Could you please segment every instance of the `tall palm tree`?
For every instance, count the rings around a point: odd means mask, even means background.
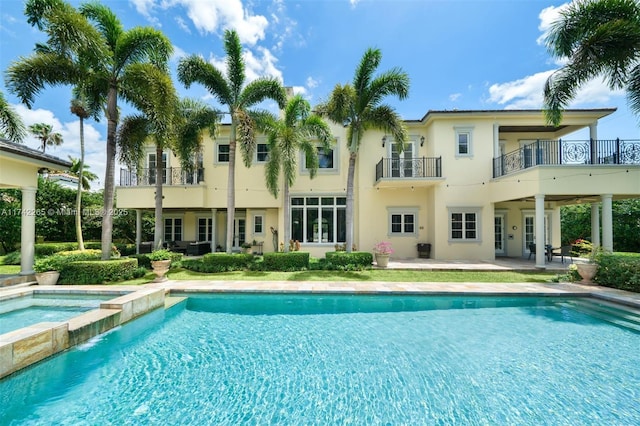
[[[91,182],[98,180],[98,176],[89,170],[90,166],[86,164],[82,164],[81,160],[71,156],[67,156],[72,164],[68,171],[68,174],[78,178],[80,183],[80,188],[85,191],[91,190]],[[82,177],[80,177],[80,171],[82,168]]]
[[[57,132],[53,132],[53,126],[45,123],[36,123],[28,127],[30,132],[40,141],[40,148],[43,153],[45,152],[47,146],[60,146],[63,142],[63,138],[61,134]]]
[[[284,245],[285,251],[289,251],[290,231],[290,201],[289,192],[290,186],[294,184],[297,173],[297,159],[300,151],[304,151],[310,176],[314,178],[319,167],[317,149],[314,139],[319,141],[325,148],[329,148],[332,138],[329,126],[319,115],[311,114],[311,106],[301,95],[297,95],[288,100],[284,112],[284,116],[277,120],[273,117],[260,123],[259,128],[267,133],[268,139],[269,154],[265,169],[266,186],[270,193],[277,198],[280,189],[279,180],[281,170],[284,177],[283,191],[284,207]]]
[[[227,191],[227,218],[226,249],[227,253],[231,253],[233,242],[233,236],[235,213],[235,171],[237,142],[239,141],[245,167],[250,167],[256,143],[254,132],[255,124],[250,108],[268,99],[276,101],[281,109],[285,106],[286,96],[285,90],[277,79],[266,77],[257,79],[245,85],[245,64],[242,54],[242,47],[236,31],[226,30],[224,36],[224,45],[227,56],[227,64],[226,77],[222,72],[199,56],[195,55],[182,59],[178,66],[178,78],[188,88],[195,82],[202,84],[226,109],[231,118],[231,124],[229,144],[229,157]]]
[[[120,160],[127,164],[132,168],[136,168],[142,163],[145,145],[151,138],[156,146],[156,158],[161,159],[165,149],[170,149],[179,157],[185,176],[192,172],[197,154],[200,153],[204,130],[208,130],[212,138],[215,133],[218,121],[219,113],[200,102],[188,98],[180,101],[165,94],[155,97],[148,95],[154,91],[143,90],[144,97],[151,100],[149,105],[150,109],[144,113],[125,117],[118,131],[118,140],[120,156]],[[162,161],[157,160],[155,174],[155,212],[154,245],[155,249],[161,248],[163,244],[162,202],[163,198],[163,178],[164,171]],[[165,103],[174,108],[171,110],[156,107]],[[170,128],[165,130],[161,127],[170,122]],[[170,82],[170,78],[167,74],[165,84]],[[171,99],[172,105],[167,104],[167,99]]]
[[[354,229],[353,217],[354,213],[354,185],[356,161],[364,133],[370,129],[380,129],[392,135],[401,150],[407,137],[407,132],[402,120],[392,107],[381,103],[386,96],[395,95],[401,100],[407,98],[410,84],[408,75],[398,67],[374,76],[382,57],[381,50],[369,48],[364,54],[356,70],[352,84],[336,85],[327,101],[321,104],[317,108],[318,113],[337,123],[347,126],[347,141],[349,152],[349,159],[346,194],[346,251],[351,252],[353,247]]]
[[[150,27],[136,27],[125,31],[117,16],[105,5],[95,2],[85,3],[77,10],[63,0],[27,0],[25,11],[29,23],[46,32],[48,36],[47,44],[51,52],[36,52],[29,57],[21,58],[7,69],[7,86],[20,97],[21,101],[30,107],[34,98],[46,85],[77,84],[81,80],[84,93],[99,99],[104,99],[103,105],[107,121],[107,138],[104,201],[104,214],[102,222],[102,258],[108,260],[111,250],[113,223],[114,181],[119,98],[130,102],[137,89],[137,79],[144,69],[166,71],[169,57],[172,51],[171,43],[163,33]],[[84,67],[77,67],[78,62]],[[90,70],[88,74],[81,71]]]
[[[19,143],[23,140],[26,134],[25,128],[18,114],[14,111],[6,100],[3,93],[0,90],[0,136],[5,137],[14,142]]]
[[[636,0],[585,0],[572,2],[561,12],[561,16],[552,26],[546,38],[546,44],[550,52],[555,58],[567,59],[567,63],[549,77],[544,87],[544,105],[547,121],[555,126],[561,123],[563,111],[575,96],[578,89],[587,82],[598,76],[603,76],[611,89],[626,89],[630,109],[636,114],[640,114],[640,3]]]

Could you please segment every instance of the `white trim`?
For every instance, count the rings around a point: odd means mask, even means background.
[[[482,207],[447,207],[448,237],[448,243],[475,243],[482,242],[482,235],[481,231],[482,227]],[[453,230],[452,227],[452,214],[463,214],[463,219],[462,238],[453,238],[452,235]],[[466,214],[476,214],[475,223],[476,238],[466,238],[465,234],[467,230],[464,226],[466,217]]]
[[[455,157],[460,158],[472,158],[474,150],[473,149],[473,134],[474,126],[454,126],[453,128],[455,133],[454,146],[454,151]],[[467,137],[467,153],[460,153],[459,150],[460,145],[459,142],[459,136],[466,133]]]
[[[219,147],[224,145],[228,146],[230,145],[229,141],[216,141],[214,145],[214,159],[213,163],[215,164],[224,165],[228,165],[230,161],[219,161]]]
[[[339,138],[335,138],[335,143],[331,144],[330,148],[333,152],[333,168],[323,168],[319,167],[317,170],[317,174],[340,174],[340,155]],[[299,155],[300,161],[300,175],[309,175],[310,173],[306,166],[306,158],[304,152],[300,151]],[[322,148],[322,144],[316,143],[317,149]]]
[[[266,223],[266,215],[264,210],[259,210],[261,211],[252,211],[251,214],[251,233],[253,237],[258,236],[263,237],[267,234],[265,233]],[[261,217],[262,221],[262,232],[255,232],[255,221],[256,217]]]
[[[387,234],[388,237],[418,237],[419,221],[419,212],[420,208],[417,206],[408,206],[406,207],[387,207],[387,221],[388,225]],[[393,224],[392,219],[393,215],[401,215],[401,226],[402,230],[399,232],[393,232],[392,228]],[[413,232],[405,232],[405,216],[412,215],[413,217]]]

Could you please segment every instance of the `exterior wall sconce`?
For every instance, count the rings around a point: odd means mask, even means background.
[[[383,136],[382,139],[382,146],[384,149],[386,141],[386,136]]]
[[[425,137],[423,136],[421,136],[420,141],[420,146],[422,147],[424,145],[425,141]]]
[[[38,169],[38,173],[42,175],[45,174],[49,174],[49,169],[45,167],[43,167]]]

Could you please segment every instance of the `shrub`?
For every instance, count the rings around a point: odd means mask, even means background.
[[[165,249],[160,249],[162,250],[156,250],[149,254],[148,253],[148,258],[152,261],[168,260],[172,260],[171,252]]]
[[[78,246],[77,242],[61,242],[57,243],[39,243],[34,245],[34,251],[36,256],[49,256],[59,252],[77,250]]]
[[[210,273],[236,271],[248,269],[254,260],[254,256],[251,254],[238,254],[216,253],[209,253],[204,255],[202,259],[186,259],[182,261],[182,267],[191,270],[198,272]]]
[[[139,267],[143,267],[147,269],[151,269],[151,262],[148,256],[148,254],[132,254],[127,257],[137,259]]]
[[[120,281],[142,276],[146,272],[138,267],[137,259],[131,258],[124,258],[104,261],[100,260],[94,261],[77,261],[66,264],[61,272],[59,280],[59,284],[100,284],[111,281]]]
[[[62,273],[68,263],[76,261],[99,260],[101,257],[101,250],[83,250],[85,251],[74,250],[70,251],[62,251],[50,256],[46,256],[39,259],[35,262],[34,269],[37,272],[44,272],[54,270],[58,271]]]
[[[353,252],[349,253],[342,251],[336,252],[327,252],[325,256],[327,263],[324,269],[343,269],[348,268],[348,270],[354,270],[370,268],[373,262],[373,255],[368,252]]]
[[[294,252],[282,253],[284,252],[266,253],[264,254],[263,265],[263,269],[269,271],[292,271],[309,269],[309,252]]]
[[[594,281],[600,285],[629,291],[640,292],[640,253],[617,253],[604,253],[600,254],[598,260],[599,267]]]
[[[20,265],[21,259],[21,255],[20,251],[14,251],[5,255],[3,259],[3,264],[6,265]]]

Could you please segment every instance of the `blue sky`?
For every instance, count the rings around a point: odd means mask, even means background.
[[[404,101],[389,100],[405,119],[419,119],[429,110],[460,109],[524,109],[541,107],[543,85],[548,75],[560,66],[549,55],[542,41],[545,31],[567,2],[546,0],[254,0],[119,0],[104,1],[120,18],[126,30],[134,26],[153,26],[165,32],[175,49],[171,64],[174,77],[176,64],[184,55],[197,54],[223,67],[224,54],[221,37],[226,28],[237,29],[245,50],[248,76],[274,75],[306,96],[313,105],[326,98],[335,84],[349,82],[364,51],[369,47],[379,47],[384,55],[380,70],[402,67],[411,77],[410,97]],[[49,88],[42,92],[31,110],[27,110],[6,89],[3,81],[2,90],[28,125],[38,122],[51,123],[65,138],[64,146],[47,151],[64,159],[68,155],[79,156],[78,119],[69,113],[70,88]],[[581,90],[571,108],[617,107],[619,111],[599,122],[598,138],[638,138],[638,122],[628,109],[623,92],[611,92],[602,81],[594,81]],[[22,0],[1,0],[0,5],[0,69],[4,71],[12,61],[30,54],[36,42],[43,40],[43,34],[25,23]],[[106,120],[85,125],[87,144],[87,164],[103,181],[106,131]],[[217,106],[202,86],[195,85],[188,91],[175,79],[180,95],[204,99]],[[37,147],[36,139],[28,138],[27,145]],[[131,111],[123,104],[124,114]]]

